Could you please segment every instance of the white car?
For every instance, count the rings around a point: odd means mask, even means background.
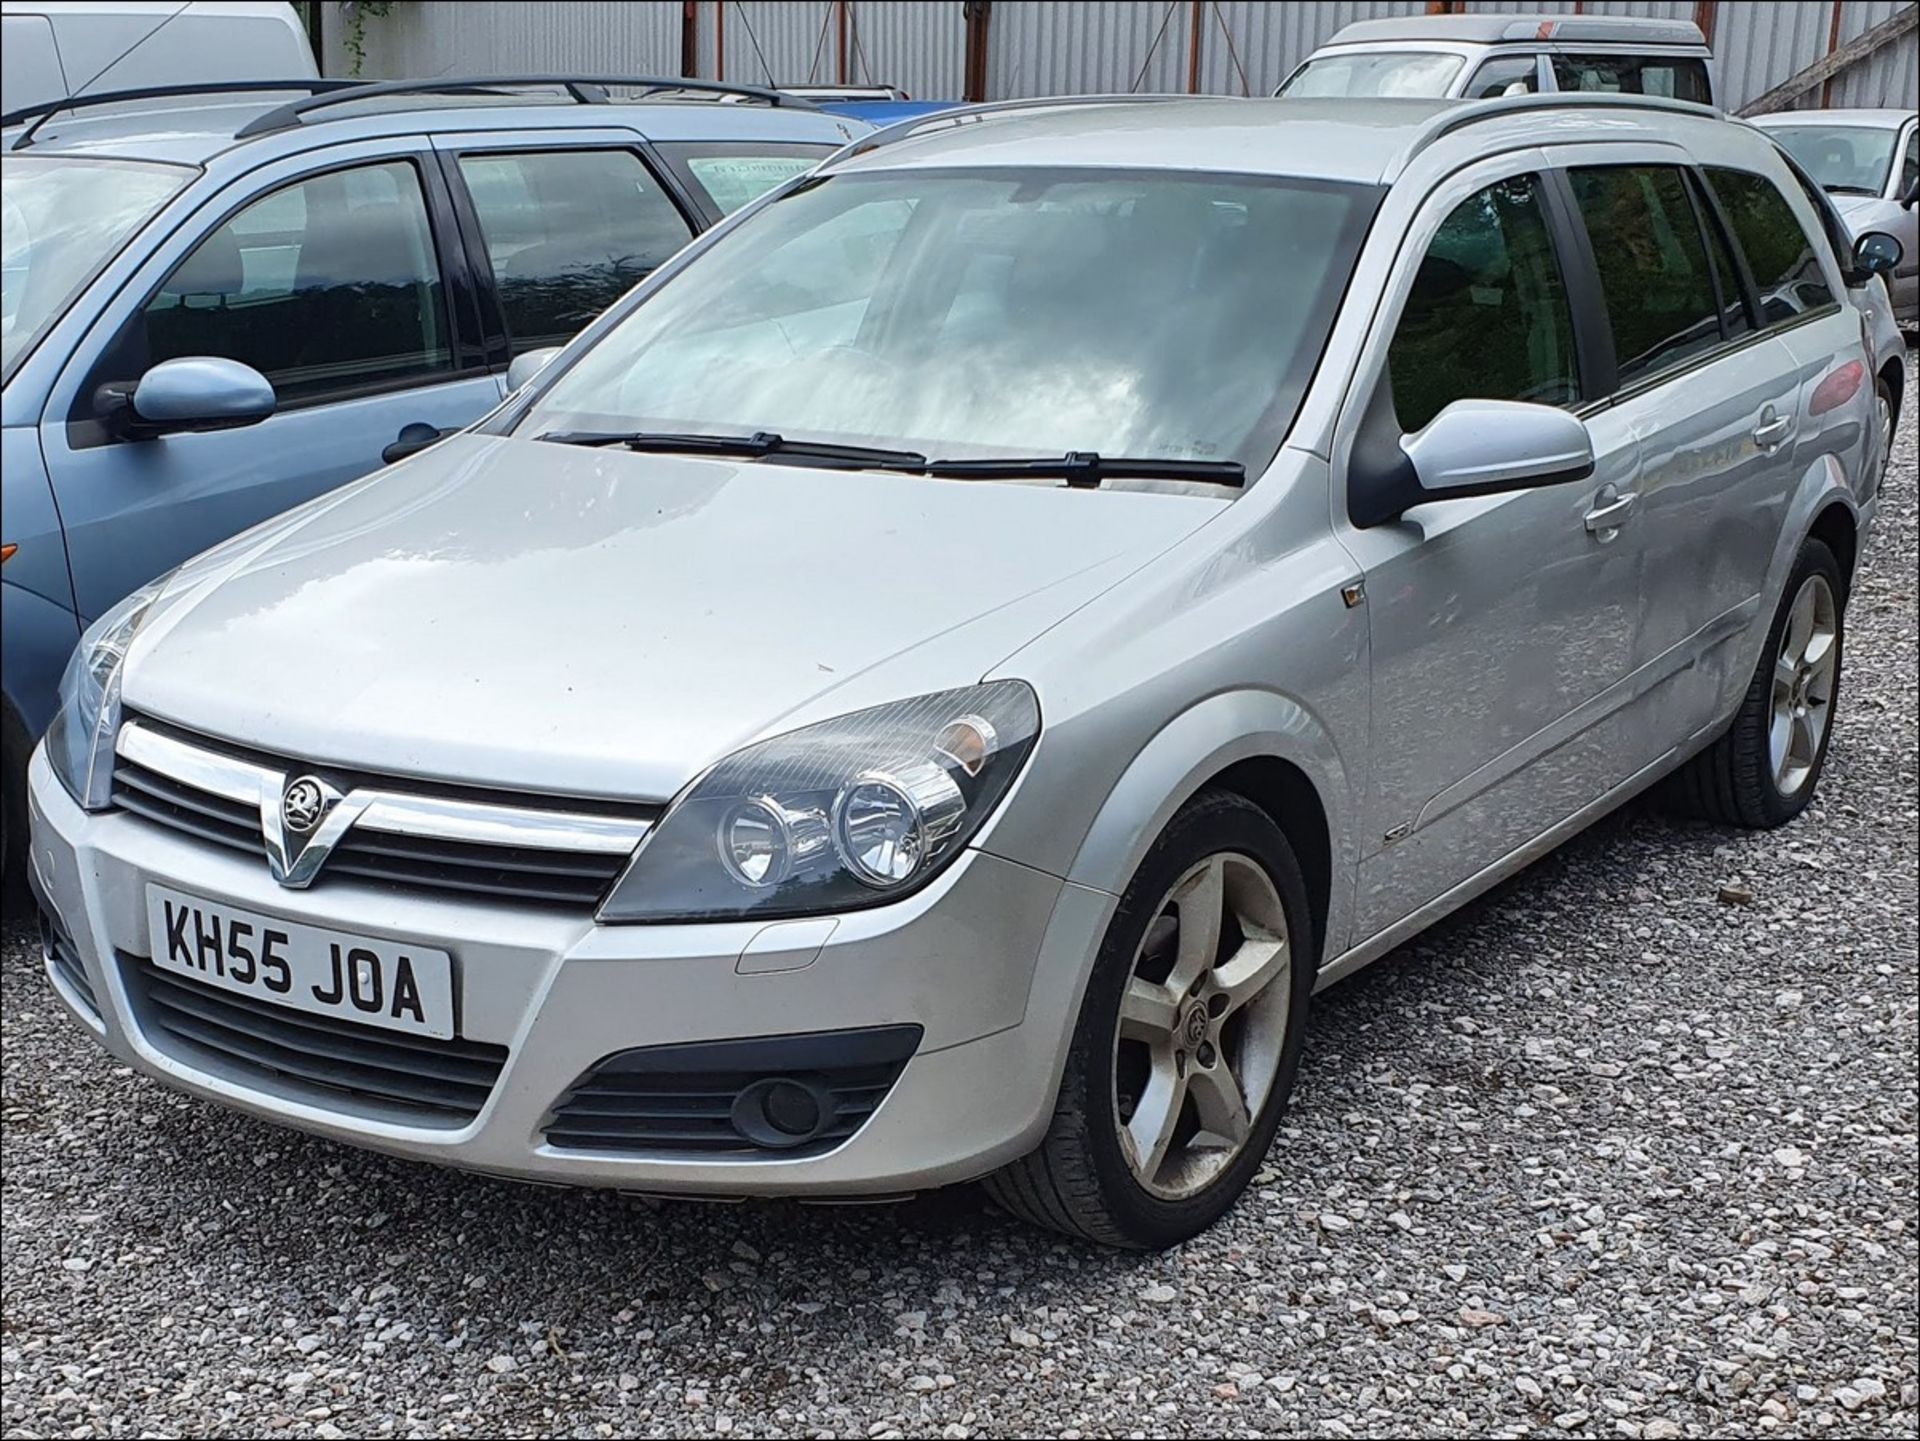
[[[1482,99],[1536,92],[1620,93],[1652,95],[1704,104],[1716,104],[1712,56],[1701,30],[1690,21],[1618,16],[1489,13],[1396,16],[1350,23],[1309,56],[1275,92],[1285,98],[1417,97]]]
[[[1909,109],[1861,109],[1795,110],[1754,117],[1750,122],[1765,130],[1828,194],[1855,238],[1877,231],[1893,236],[1902,245],[1902,257],[1887,279],[1895,316],[1905,329],[1920,328],[1920,115]]]

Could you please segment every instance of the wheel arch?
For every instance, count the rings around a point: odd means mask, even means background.
[[[1891,397],[1896,427],[1902,412],[1905,382],[1905,368],[1902,357],[1898,354],[1889,357],[1881,367],[1877,378],[1887,385]]]
[[[1837,499],[1829,499],[1817,512],[1807,532],[1808,538],[1821,540],[1833,553],[1839,564],[1843,581],[1850,589],[1858,554],[1858,525],[1852,508]]]
[[[1353,783],[1330,729],[1301,703],[1276,691],[1238,690],[1209,696],[1175,717],[1144,745],[1109,792],[1075,858],[1067,880],[1116,895],[1123,893],[1151,845],[1180,808],[1209,786],[1231,790],[1263,809],[1285,833],[1308,877],[1314,923],[1324,959],[1344,934],[1351,909]]]

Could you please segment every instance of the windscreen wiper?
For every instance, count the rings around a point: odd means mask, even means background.
[[[922,473],[935,477],[954,479],[1002,479],[1061,476],[1071,488],[1097,488],[1103,481],[1117,479],[1166,479],[1196,481],[1240,488],[1245,486],[1245,467],[1238,462],[1155,458],[1132,456],[1105,456],[1092,452],[1069,452],[1061,456],[928,461]]]
[[[863,446],[789,440],[774,432],[756,432],[749,435],[726,435],[656,432],[552,431],[536,438],[546,442],[582,446],[620,446],[641,453],[679,453],[760,458],[831,467],[895,469],[918,473],[926,467],[926,457],[918,452]]]

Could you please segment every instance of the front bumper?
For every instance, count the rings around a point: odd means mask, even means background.
[[[118,813],[88,814],[75,805],[37,752],[29,768],[32,885],[69,937],[87,984],[50,962],[51,988],[116,1057],[175,1088],[323,1136],[416,1159],[536,1181],[704,1195],[884,1196],[972,1179],[1029,1150],[1045,1132],[1084,977],[1115,898],[986,853],[968,852],[928,889],[897,904],[822,921],[669,926],[601,926],[582,915],[392,891],[339,878],[299,891],[276,885],[263,863]],[[136,975],[149,947],[144,889],[150,881],[293,921],[446,948],[456,961],[462,1037],[506,1049],[506,1058],[477,1113],[459,1124],[417,1122],[263,1068],[220,1063],[152,1023]],[[596,1062],[634,1048],[898,1026],[921,1027],[921,1042],[876,1110],[852,1136],[820,1154],[581,1150],[550,1144],[545,1133],[555,1105]]]

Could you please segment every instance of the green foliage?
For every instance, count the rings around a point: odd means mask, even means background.
[[[343,42],[351,61],[351,74],[356,77],[361,75],[365,59],[365,23],[368,18],[381,18],[390,14],[397,0],[341,0],[340,9],[345,28]]]

